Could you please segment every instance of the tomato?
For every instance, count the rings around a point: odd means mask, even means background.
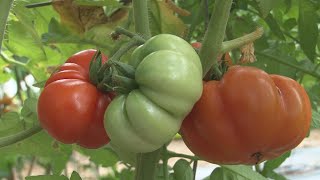
[[[254,164],[277,157],[295,147],[304,139],[308,132],[311,118],[311,108],[309,99],[304,89],[295,81],[289,78],[278,75],[270,75],[259,69],[252,67],[231,66],[220,81],[212,81],[204,82],[203,93],[201,98],[196,104],[191,112],[184,121],[180,131],[184,141],[191,151],[198,156],[209,162],[220,164]]]
[[[200,60],[197,54],[190,44],[177,36],[165,34],[161,34],[150,39],[143,45],[137,48],[133,53],[129,63],[136,68],[135,75],[136,83],[140,86],[129,93],[120,95],[115,98],[108,107],[105,116],[105,127],[113,145],[121,149],[131,152],[140,153],[153,151],[159,148],[170,140],[179,130],[182,122],[185,117],[191,110],[196,101],[200,98],[202,91],[202,69]]]
[[[90,63],[93,57],[96,52],[96,50],[94,49],[88,49],[79,52],[71,56],[66,62],[69,63],[73,63],[77,64],[81,66],[86,70],[89,70]],[[107,57],[103,55],[102,58],[102,63],[105,63],[107,61]]]
[[[56,73],[52,74],[48,80],[39,98],[38,105],[38,114],[39,120],[43,128],[54,138],[63,143],[69,144],[76,143],[83,147],[90,148],[97,148],[109,143],[109,138],[104,130],[103,119],[104,113],[111,100],[109,96],[101,92],[93,85],[89,82],[89,64],[96,50],[87,50],[76,54],[67,60]]]

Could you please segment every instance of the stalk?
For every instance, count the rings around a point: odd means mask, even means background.
[[[135,28],[136,33],[137,33],[148,39],[151,37],[151,33],[150,31],[149,24],[148,11],[147,0],[133,0],[133,12],[134,16]]]
[[[4,0],[0,1],[0,51],[2,46],[2,41],[4,37],[4,34],[7,21],[8,17],[13,1],[14,0]]]
[[[229,16],[232,2],[232,0],[216,0],[212,15],[209,24],[208,28],[205,34],[204,40],[202,44],[202,46],[200,50],[200,57],[202,62],[203,72],[204,77],[213,65],[217,64],[217,59],[218,57],[221,53],[222,47],[222,43],[224,39],[225,32]],[[221,73],[219,73],[220,75],[221,77]]]

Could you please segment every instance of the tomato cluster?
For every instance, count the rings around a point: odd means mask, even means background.
[[[87,148],[97,148],[109,143],[109,138],[103,126],[103,119],[104,113],[111,100],[108,94],[101,93],[89,80],[89,68],[90,62],[97,50],[85,50],[74,55],[67,60],[66,63],[61,66],[57,72],[53,73],[47,81],[38,101],[38,112],[39,120],[43,128],[53,137],[59,141],[68,144],[76,143]],[[107,57],[103,56],[103,62],[107,61]]]
[[[87,148],[98,148],[106,144],[111,140],[111,145],[118,149],[119,153],[125,156],[126,152],[130,154],[151,152],[159,148],[169,141],[179,130],[186,145],[198,156],[209,162],[223,164],[256,164],[266,160],[274,158],[297,146],[308,133],[311,117],[311,108],[309,99],[306,92],[300,84],[289,78],[277,75],[270,75],[256,67],[233,66],[229,53],[225,54],[226,65],[230,66],[223,76],[221,80],[202,81],[202,68],[200,59],[193,47],[197,48],[201,47],[201,43],[190,44],[175,35],[162,34],[153,37],[137,48],[132,54],[129,64],[134,72],[134,79],[123,77],[129,81],[134,82],[135,86],[127,91],[123,91],[114,98],[114,93],[102,92],[90,82],[89,73],[90,63],[96,51],[92,50],[86,50],[78,53],[69,58],[47,81],[38,103],[38,114],[41,125],[53,137],[61,142],[69,144],[75,143]],[[102,63],[107,63],[107,57],[102,54]],[[110,60],[106,66],[116,62]]]

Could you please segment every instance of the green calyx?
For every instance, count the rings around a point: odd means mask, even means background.
[[[102,55],[100,51],[97,51],[97,52],[94,56],[90,64],[89,78],[90,78],[91,83],[92,83],[97,86],[98,89],[104,92],[116,92],[121,94],[130,92],[132,89],[136,89],[137,85],[134,79],[134,77],[135,71],[133,67],[127,64],[117,61],[112,60],[112,58],[104,64],[102,62]]]

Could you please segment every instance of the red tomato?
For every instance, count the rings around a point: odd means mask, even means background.
[[[181,133],[184,141],[193,153],[209,162],[221,164],[254,164],[277,157],[295,147],[304,139],[308,132],[311,118],[311,108],[308,96],[303,87],[295,81],[289,78],[277,75],[270,75],[259,69],[252,67],[231,66],[220,81],[213,81],[205,82],[202,96],[186,119],[185,119],[181,128]]]
[[[111,101],[110,96],[99,91],[95,86],[90,83],[88,74],[90,62],[96,50],[87,50],[76,54],[67,60],[67,62],[60,67],[59,71],[53,74],[47,81],[44,89],[39,97],[38,108],[38,112],[39,120],[43,128],[47,130],[50,135],[59,141],[68,144],[77,143],[82,146],[88,148],[97,148],[109,143],[109,138],[104,128],[103,122],[104,112]]]

